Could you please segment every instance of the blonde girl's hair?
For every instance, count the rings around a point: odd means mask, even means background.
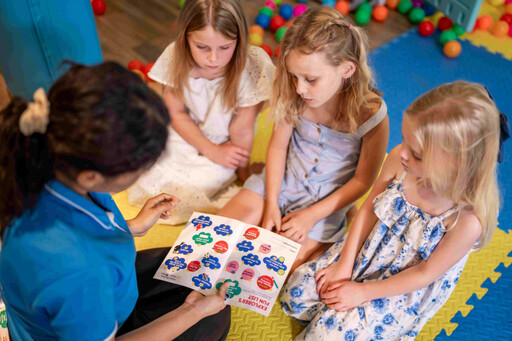
[[[497,181],[496,167],[499,148],[500,124],[500,114],[494,102],[489,96],[485,88],[480,85],[463,81],[459,81],[442,85],[428,92],[413,102],[406,111],[406,115],[410,118],[415,130],[415,137],[422,148],[425,176],[435,193],[456,203],[459,208],[473,211],[480,220],[483,230],[475,249],[479,250],[488,243],[497,225],[497,219],[500,203],[500,199]]]
[[[270,110],[276,122],[284,120],[295,125],[303,109],[304,103],[301,97],[297,94],[294,82],[286,67],[286,59],[290,52],[295,49],[301,53],[308,54],[323,52],[331,65],[338,66],[347,60],[355,64],[356,70],[352,76],[344,81],[338,93],[338,111],[334,113],[333,128],[353,133],[360,124],[360,116],[362,109],[369,108],[376,103],[380,105],[382,100],[377,95],[371,100],[367,99],[372,87],[373,79],[371,70],[367,64],[368,39],[365,33],[361,28],[354,26],[342,15],[333,8],[326,6],[322,6],[313,10],[309,10],[297,19],[287,31],[283,40],[277,64],[277,70]]]
[[[179,32],[174,47],[174,59],[173,72],[170,80],[174,87],[173,93],[184,102],[184,89],[189,87],[188,80],[189,74],[195,64],[188,41],[188,34],[192,32],[202,30],[209,25],[228,39],[238,40],[232,57],[226,68],[225,76],[221,88],[223,103],[227,110],[236,107],[239,82],[246,62],[248,47],[248,30],[246,18],[239,0],[186,0],[180,12],[178,19]]]

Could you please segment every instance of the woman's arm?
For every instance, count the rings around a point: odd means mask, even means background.
[[[252,148],[255,132],[254,133],[255,121],[261,109],[263,102],[261,102],[255,105],[247,107],[241,107],[237,109],[237,113],[234,116],[230,125],[229,130],[230,139],[233,145],[243,148],[250,153]],[[238,177],[244,182],[250,175],[248,161],[240,164],[237,170]]]
[[[274,225],[279,232],[281,225],[281,214],[278,205],[278,200],[284,176],[286,164],[288,146],[294,129],[292,125],[282,120],[274,130],[270,141],[267,153],[265,188],[266,197],[265,204],[265,211],[263,217],[262,228],[271,229]]]

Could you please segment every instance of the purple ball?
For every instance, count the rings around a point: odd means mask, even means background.
[[[424,2],[424,0],[412,0],[413,8],[421,8],[423,6]]]
[[[307,6],[303,4],[297,4],[293,10],[293,15],[294,17],[298,17],[303,14],[303,13],[307,11]]]

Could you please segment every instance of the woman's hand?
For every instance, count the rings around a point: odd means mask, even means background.
[[[196,291],[192,291],[186,298],[185,303],[190,305],[197,309],[199,314],[203,317],[209,316],[217,313],[225,307],[225,302],[226,292],[230,285],[230,282],[225,282],[221,287],[217,294],[205,296],[200,293]]]
[[[214,147],[209,149],[208,153],[204,155],[212,161],[216,163],[231,169],[236,169],[240,167],[245,167],[248,165],[250,154],[250,152],[240,147],[233,145],[231,141],[228,141],[220,145],[214,145]]]
[[[310,213],[307,209],[300,209],[289,214],[282,219],[281,234],[282,235],[296,242],[301,243],[306,239],[307,235],[316,222],[316,220]]]
[[[267,201],[265,203],[265,207],[263,217],[262,228],[266,229],[271,231],[274,226],[278,232],[281,230],[281,212],[279,206],[276,204],[272,204]]]
[[[329,309],[333,309],[341,312],[358,306],[367,301],[364,283],[360,283],[351,281],[342,281],[328,287],[326,292],[321,297],[323,303],[326,304]]]
[[[181,201],[177,198],[168,194],[163,193],[158,195],[147,200],[147,201],[136,217],[128,221],[127,224],[133,236],[138,237],[144,236],[151,227],[160,219],[168,219],[170,216],[170,211],[175,205]]]
[[[318,295],[322,297],[323,294],[332,288],[339,283],[347,281],[350,281],[352,272],[352,267],[354,267],[344,263],[341,259],[323,269],[316,274],[315,278],[317,285],[317,291]]]

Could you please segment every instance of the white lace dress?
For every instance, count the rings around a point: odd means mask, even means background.
[[[197,211],[214,213],[228,201],[239,190],[235,185],[231,186],[236,178],[234,170],[215,163],[203,156],[174,130],[169,127],[169,137],[165,151],[155,165],[128,189],[128,198],[131,205],[141,206],[151,197],[163,192],[173,195],[182,200],[173,210],[169,220],[162,220],[159,222],[174,225],[187,221],[193,211]],[[219,78],[211,80],[189,77],[190,92],[187,88],[184,93],[187,110],[205,136],[215,144],[221,144],[229,140],[229,125],[237,109],[226,111],[222,104],[221,94],[217,94],[223,79]],[[270,98],[275,72],[275,68],[266,52],[258,47],[250,47],[246,64],[239,85],[237,107],[247,107],[255,105]],[[158,59],[149,74],[153,80],[171,87],[170,76],[173,66],[174,43],[171,43]]]

